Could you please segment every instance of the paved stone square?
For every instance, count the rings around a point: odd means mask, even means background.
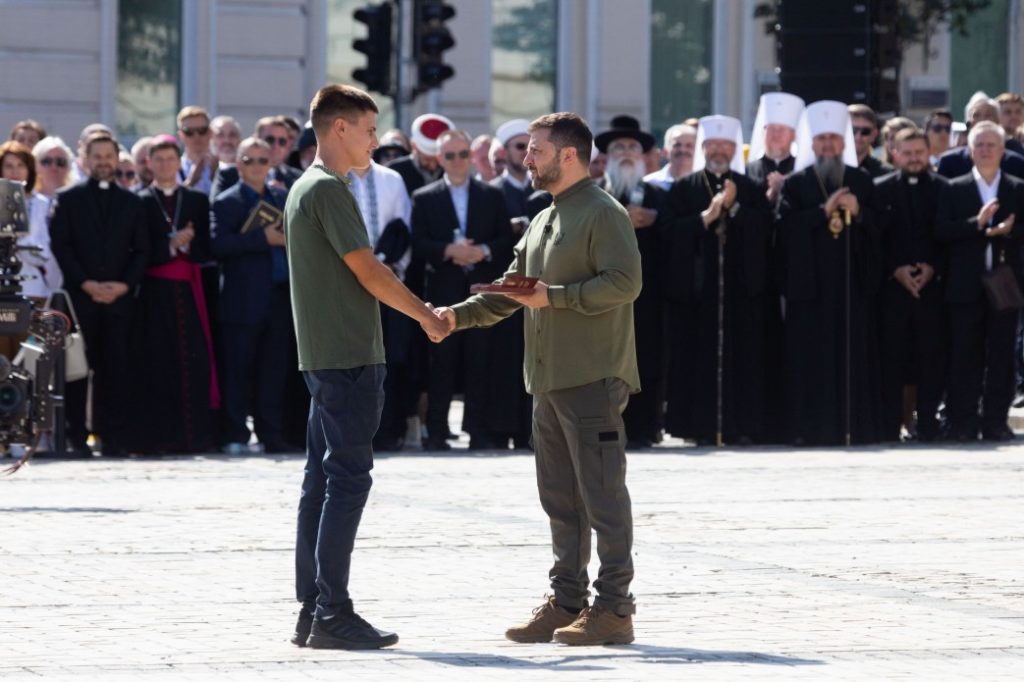
[[[39,462],[0,484],[0,679],[437,680],[1024,680],[1024,446],[970,447],[789,451],[781,449],[722,451],[666,446],[630,455],[628,480],[635,515],[636,643],[631,646],[576,649],[553,644],[516,645],[503,639],[503,630],[542,602],[550,556],[546,522],[536,498],[532,455],[524,453],[427,455],[419,452],[378,457],[374,487],[357,543],[352,588],[357,607],[371,622],[401,634],[397,648],[359,653],[301,650],[287,643],[297,606],[292,600],[293,520],[303,460],[300,456],[206,457]]]

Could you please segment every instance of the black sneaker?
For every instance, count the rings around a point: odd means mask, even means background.
[[[339,649],[356,650],[377,649],[397,644],[398,634],[379,631],[355,613],[339,614],[330,620],[314,619],[308,645],[315,649]]]
[[[308,607],[304,604],[300,610],[291,642],[297,646],[301,647],[305,647],[310,634],[314,618],[312,607]]]

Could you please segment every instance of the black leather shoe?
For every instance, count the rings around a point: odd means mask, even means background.
[[[1014,440],[1015,434],[1006,424],[983,429],[982,436],[984,440],[996,442],[1006,442]]]
[[[950,440],[961,443],[969,443],[976,442],[978,438],[977,430],[972,428],[952,429]]]
[[[398,634],[379,631],[355,613],[339,614],[339,615],[327,620],[317,619],[313,620],[308,646],[315,649],[337,649],[356,650],[377,649],[397,644]]]
[[[295,631],[291,639],[291,643],[295,644],[296,646],[303,647],[307,646],[307,641],[309,637],[314,619],[313,608],[303,605],[299,613],[295,627]]]

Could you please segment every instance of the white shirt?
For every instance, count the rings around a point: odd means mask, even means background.
[[[56,259],[50,248],[49,228],[50,212],[54,199],[47,197],[40,193],[33,193],[28,201],[29,232],[17,240],[18,244],[24,246],[35,246],[41,248],[40,252],[20,251],[17,256],[23,263],[22,274],[33,278],[22,281],[22,292],[25,296],[46,298],[55,290],[62,286],[62,274]]]
[[[388,223],[395,219],[402,219],[408,229],[411,223],[411,202],[404,183],[400,174],[375,162],[371,162],[370,168],[366,175],[373,174],[374,193],[376,197],[377,211],[377,225],[371,225],[370,198],[366,179],[353,172],[348,175],[352,181],[349,186],[364,218],[370,243],[375,246],[381,234]],[[411,246],[398,262],[394,263],[400,279],[411,260]]]
[[[213,175],[211,172],[211,167],[208,165],[204,168],[199,181],[190,188],[196,190],[208,195],[212,189]],[[190,174],[195,163],[186,156],[182,156],[180,169],[178,175],[180,183],[183,184]]]
[[[1001,179],[1001,170],[998,170],[993,180],[992,184],[987,184],[977,168],[973,166],[972,173],[983,205],[992,200],[997,198],[999,184]],[[991,243],[986,246],[985,259],[986,270],[991,270],[993,263],[993,253]],[[980,229],[988,226],[979,226]]]
[[[666,164],[660,169],[644,176],[643,181],[656,186],[662,189],[666,190],[670,189],[672,185],[676,180],[670,173],[670,164]]]
[[[530,185],[530,178],[528,174],[522,181],[519,180],[509,173],[506,167],[501,176],[501,177],[520,190],[526,190]]]
[[[444,178],[444,182],[448,189],[454,206],[456,215],[459,223],[459,232],[461,237],[465,238],[467,229],[469,190],[469,182],[468,178],[462,185],[453,185],[445,172]]]

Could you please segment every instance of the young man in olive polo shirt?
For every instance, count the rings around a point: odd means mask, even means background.
[[[437,314],[449,322],[449,331],[494,325],[525,305],[525,373],[527,390],[534,396],[533,432],[540,499],[551,525],[555,562],[549,574],[554,593],[528,623],[508,629],[505,636],[515,642],[557,642],[580,645],[622,644],[633,641],[632,615],[636,609],[629,585],[633,577],[631,503],[625,483],[625,438],[622,414],[630,394],[639,391],[632,308],[641,287],[641,262],[633,227],[624,208],[589,178],[588,169],[593,137],[583,120],[573,113],[542,116],[530,125],[531,138],[526,161],[536,188],[550,191],[554,204],[537,215],[515,249],[515,259],[506,274],[541,278],[532,293],[512,295],[482,294],[449,308],[439,308]],[[591,546],[591,529],[597,532],[600,573],[593,586],[598,594],[592,607],[588,605],[588,566]]]
[[[315,162],[292,187],[285,208],[284,219],[299,363],[311,395],[307,440],[307,460],[299,505],[296,553],[296,588],[301,607],[293,643],[314,648],[371,649],[396,644],[398,635],[377,630],[354,612],[348,589],[350,558],[360,518],[371,486],[372,442],[381,418],[385,364],[378,300],[419,321],[433,341],[446,335],[446,325],[434,315],[431,308],[407,290],[388,268],[375,259],[362,217],[348,186],[347,171],[368,166],[377,143],[376,126],[377,105],[363,90],[333,84],[319,90],[311,102],[311,122],[319,145]]]

